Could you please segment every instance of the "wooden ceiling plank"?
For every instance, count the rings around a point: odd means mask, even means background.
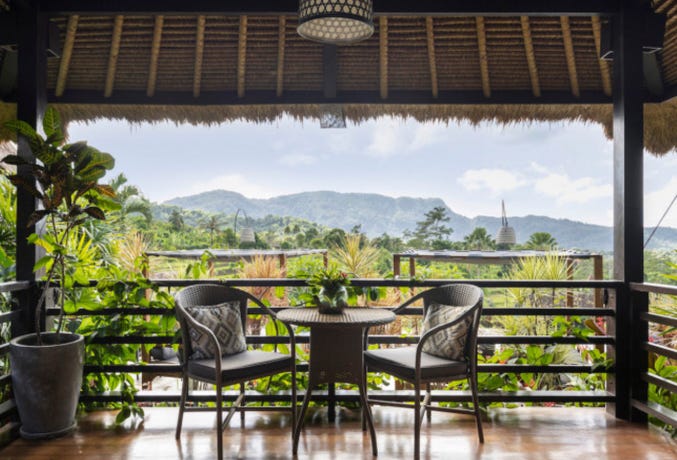
[[[535,57],[533,42],[530,24],[528,16],[521,16],[521,25],[527,62],[533,94],[536,98],[541,96],[541,91],[538,70]]]
[[[426,27],[427,43],[430,72],[432,97],[437,98],[439,94],[438,82],[437,67],[435,48],[434,26],[432,17],[426,17]]]
[[[152,45],[151,48],[151,56],[149,68],[149,74],[146,93],[148,97],[152,97],[155,93],[157,78],[157,74],[159,58],[164,20],[164,15],[157,15],[155,19]]]
[[[197,23],[194,70],[193,85],[193,97],[200,97],[202,69],[204,49],[204,37],[206,22],[206,17],[202,15],[198,16]]]
[[[114,22],[114,26],[109,56],[107,73],[104,92],[104,97],[110,97],[113,91],[117,62],[120,46],[124,17],[121,15],[116,15]]]
[[[68,19],[66,30],[66,36],[64,42],[58,73],[55,92],[55,96],[62,96],[65,90],[69,68],[73,50],[79,17],[78,15],[71,15]]]
[[[491,90],[489,74],[487,48],[485,25],[484,17],[476,17],[476,26],[479,55],[480,67],[482,86],[484,96],[488,98],[491,97]]]
[[[599,59],[601,46],[601,22],[599,17],[592,17],[592,27],[594,39],[600,70],[601,79],[604,93],[610,97],[612,94],[612,86],[610,70],[608,62],[602,59]]]
[[[245,97],[246,80],[245,82],[246,72],[246,62],[247,40],[247,16],[243,15],[240,18],[239,26],[238,47],[237,70],[237,94],[239,98]]]
[[[576,97],[580,97],[580,90],[577,71],[572,37],[569,18],[563,15],[560,20],[563,37],[563,41],[567,66],[572,94]]]
[[[379,68],[380,72],[380,95],[382,99],[388,99],[388,17],[381,17],[379,20],[379,56],[380,64]]]
[[[285,51],[286,29],[286,17],[281,15],[279,19],[278,42],[277,68],[276,97],[281,97],[284,90],[284,71]]]

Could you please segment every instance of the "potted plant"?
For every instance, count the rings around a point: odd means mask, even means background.
[[[350,284],[350,278],[348,273],[339,270],[335,267],[321,269],[312,274],[308,280],[308,285],[320,290],[317,294],[313,296],[313,301],[321,313],[332,313],[337,314],[342,312],[343,308],[348,305],[348,292],[347,288]]]
[[[33,195],[41,206],[29,218],[29,226],[38,224],[43,230],[30,236],[29,241],[45,250],[46,255],[38,260],[34,270],[45,269],[45,281],[35,309],[35,332],[10,340],[10,357],[13,391],[22,424],[21,435],[28,438],[54,437],[71,431],[75,425],[75,416],[83,373],[84,339],[81,335],[61,331],[64,324],[64,307],[69,290],[84,275],[77,271],[74,263],[76,258],[69,250],[69,241],[79,233],[81,225],[91,219],[105,219],[104,211],[115,207],[113,188],[97,183],[114,165],[113,157],[90,146],[86,142],[66,143],[59,115],[54,109],[47,108],[43,121],[44,137],[28,124],[19,120],[7,122],[4,126],[26,139],[37,162],[29,162],[17,155],[6,156],[2,162],[17,166],[17,173],[9,176],[11,183]],[[46,300],[56,292],[54,300],[61,310],[55,331],[41,332],[41,313]]]

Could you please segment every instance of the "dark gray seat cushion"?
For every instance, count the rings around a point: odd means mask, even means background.
[[[269,375],[279,372],[291,369],[292,360],[290,355],[273,352],[267,352],[256,350],[252,350],[221,357],[222,375],[223,383],[232,382],[237,382]],[[188,374],[192,377],[212,382],[216,381],[215,363],[215,359],[199,359],[197,360],[189,360],[187,366]]]
[[[415,369],[416,347],[405,347],[371,350],[365,352],[365,361],[369,371],[382,371],[408,381],[415,381]],[[465,362],[446,359],[428,354],[424,352],[421,355],[421,377],[423,381],[441,379],[450,380],[466,378],[468,367]]]

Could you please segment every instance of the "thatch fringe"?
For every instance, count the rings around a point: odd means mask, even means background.
[[[612,107],[608,105],[443,105],[351,105],[342,106],[347,119],[357,123],[385,116],[391,116],[404,119],[409,118],[419,121],[433,121],[447,123],[458,123],[466,121],[476,124],[487,122],[508,125],[520,123],[575,121],[601,124],[608,138],[612,138]],[[208,106],[83,105],[55,104],[65,122],[76,122],[91,123],[101,119],[123,120],[133,124],[147,122],[154,123],[168,121],[178,124],[205,125],[214,125],[237,120],[244,120],[257,123],[270,123],[286,115],[298,120],[318,120],[324,112],[324,105]],[[645,104],[645,149],[658,156],[677,151],[677,133],[672,122],[677,118],[677,101],[658,104]],[[14,118],[16,114],[14,105],[0,103],[0,122]],[[6,131],[0,131],[0,140],[10,138]]]

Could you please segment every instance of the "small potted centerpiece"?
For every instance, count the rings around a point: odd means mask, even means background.
[[[29,193],[41,206],[30,216],[29,225],[37,225],[45,229],[28,237],[31,243],[44,249],[47,254],[35,264],[35,270],[44,269],[46,273],[41,295],[35,306],[35,332],[17,337],[10,341],[10,360],[13,392],[21,421],[21,435],[26,438],[45,438],[59,436],[75,428],[75,417],[83,373],[84,351],[84,339],[82,335],[62,331],[65,322],[64,307],[69,292],[75,284],[87,281],[74,263],[77,257],[71,249],[73,242],[81,236],[81,227],[90,219],[105,219],[104,210],[119,208],[113,199],[115,195],[111,186],[99,184],[99,180],[115,165],[113,157],[90,146],[86,142],[66,143],[59,115],[53,108],[47,108],[43,120],[44,137],[28,124],[19,120],[7,122],[5,126],[20,135],[29,145],[37,162],[30,162],[17,155],[7,155],[2,162],[17,166],[17,173],[9,176],[9,180],[17,187]],[[49,295],[61,309],[55,331],[41,331],[41,312]]]
[[[334,266],[329,268],[324,268],[312,274],[308,281],[308,285],[320,290],[313,297],[313,302],[318,308],[320,313],[336,314],[340,314],[344,307],[348,306],[348,290],[347,288],[350,284],[350,278],[348,273],[339,270]]]

